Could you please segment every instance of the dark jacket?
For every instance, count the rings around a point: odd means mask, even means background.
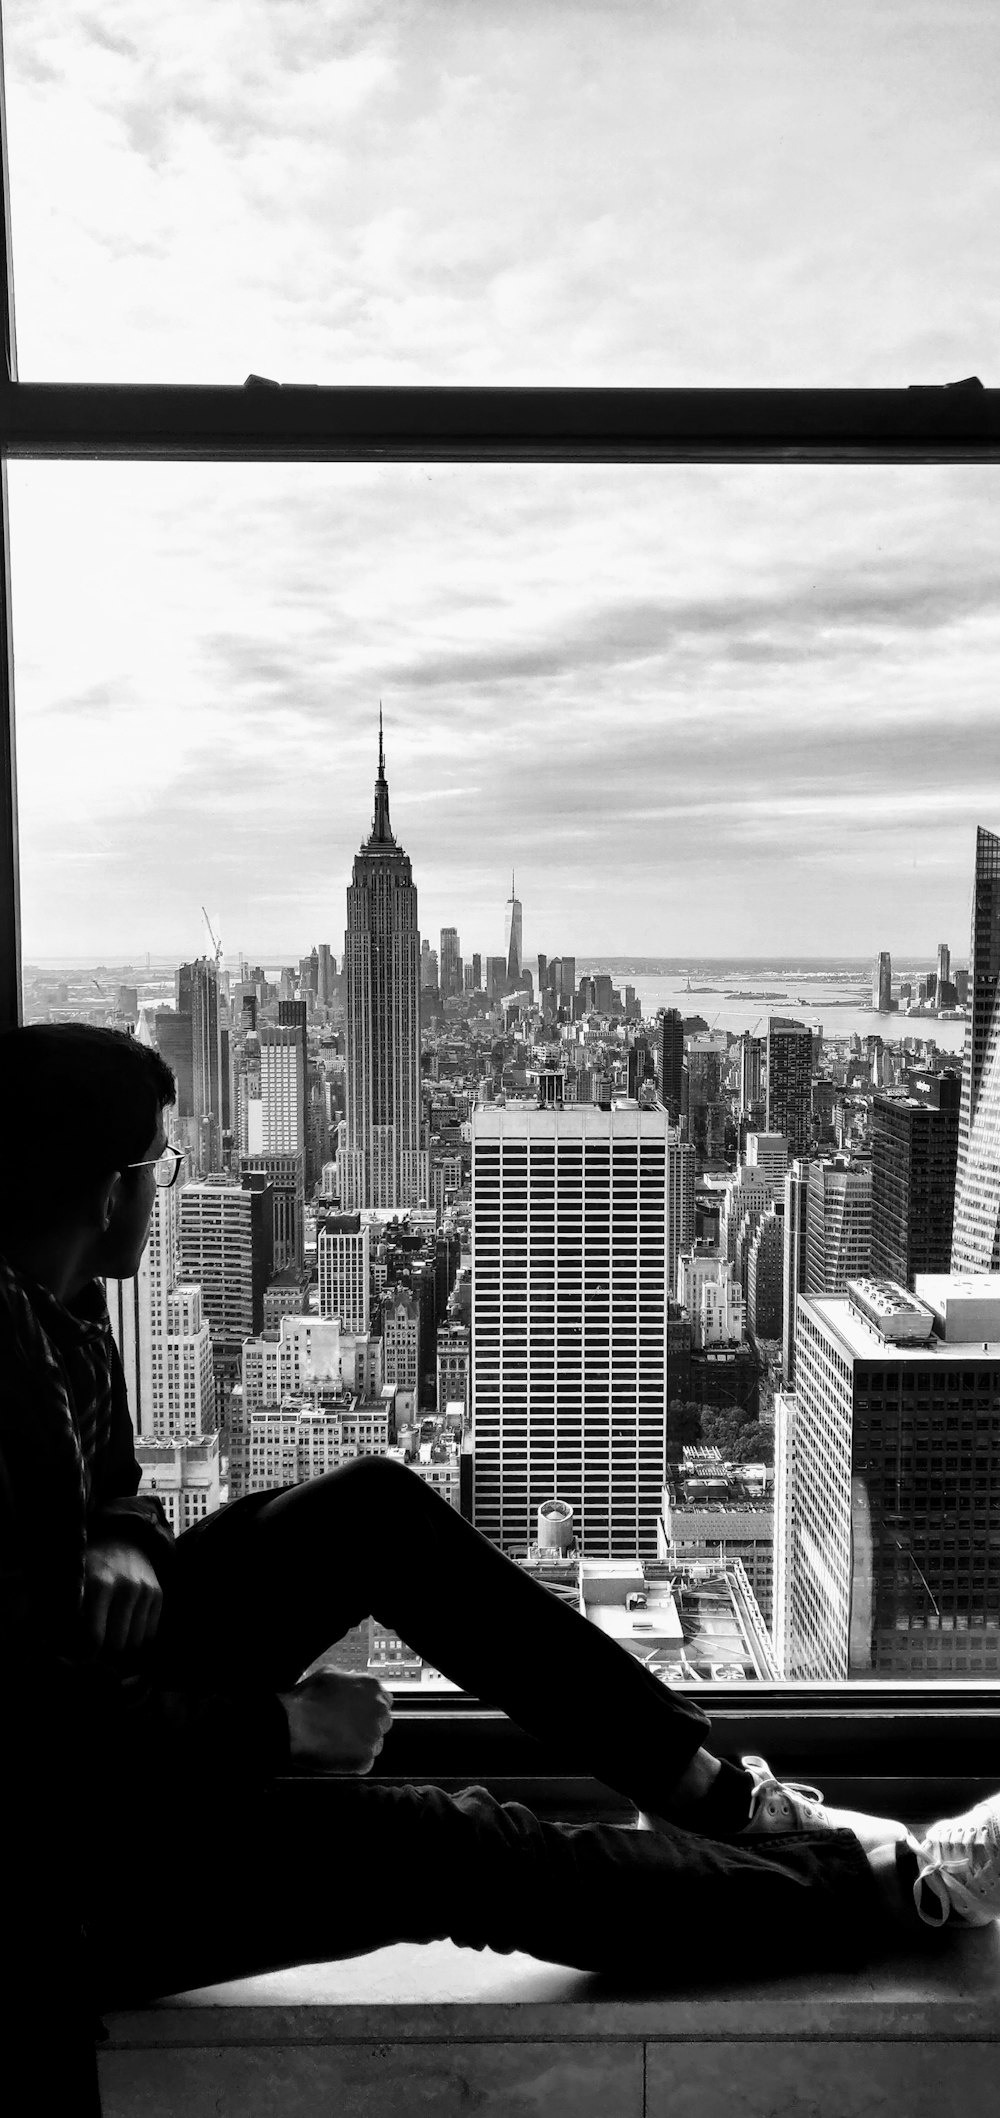
[[[79,1462],[51,1417],[52,1379],[32,1370],[12,1323],[0,1306],[0,1806],[6,1839],[0,1927],[0,2012],[15,2023],[36,2004],[39,1989],[64,2023],[87,2001],[80,1942],[109,1865],[135,1872],[135,1902],[142,1918],[155,1917],[155,1893],[143,1879],[141,1810],[160,1801],[212,1796],[227,1787],[267,1780],[288,1761],[288,1734],[285,1713],[274,1692],[227,1687],[223,1668],[216,1687],[167,1688],[146,1670],[102,1657],[88,1661],[74,1651],[81,1542]],[[139,1546],[154,1565],[168,1600],[177,1546],[158,1499],[141,1493],[121,1363],[107,1330],[111,1388],[110,1423],[92,1462],[87,1535],[110,1532]]]
[[[217,1688],[167,1689],[137,1669],[77,1658],[66,1644],[67,1577],[60,1563],[79,1506],[70,1468],[38,1414],[39,1387],[15,1345],[5,1344],[0,1313],[0,1683],[16,1751],[37,1766],[41,1747],[63,1756],[92,1757],[101,1782],[118,1780],[126,1764],[143,1774],[146,1791],[153,1794],[157,1778],[167,1785],[180,1751],[189,1770],[208,1776],[236,1771],[241,1781],[269,1776],[288,1761],[287,1722],[275,1693],[227,1687],[222,1668]],[[150,1560],[168,1597],[176,1542],[156,1495],[142,1494],[124,1379],[116,1347],[107,1333],[112,1392],[110,1433],[93,1461],[86,1532],[114,1535],[137,1545]]]

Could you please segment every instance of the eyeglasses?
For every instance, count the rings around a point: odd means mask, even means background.
[[[183,1152],[169,1145],[158,1158],[126,1164],[126,1168],[153,1167],[156,1185],[160,1188],[169,1188],[175,1183],[184,1158]]]

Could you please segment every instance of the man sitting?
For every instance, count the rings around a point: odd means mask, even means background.
[[[590,1969],[676,1978],[737,1968],[751,1938],[756,1960],[774,1967],[859,1960],[920,1926],[987,1925],[1000,1911],[1000,1796],[915,1842],[899,1821],[826,1808],[815,1791],[781,1785],[761,1759],[719,1760],[706,1746],[709,1718],[511,1562],[400,1464],[365,1458],[306,1484],[246,1497],[174,1539],[155,1495],[142,1493],[121,1366],[110,1333],[102,1280],[135,1275],[148,1236],[155,1190],[178,1173],[163,1121],[175,1084],[160,1056],[117,1032],[60,1024],[0,1036],[0,1649],[6,1730],[0,1765],[11,1841],[6,1911],[8,2034],[30,2034],[35,2071],[58,2064],[36,2014],[54,2004],[83,2052],[89,2011],[292,1963],[353,1955],[408,1938],[523,1951]],[[535,1735],[568,1746],[583,1770],[627,1796],[653,1828],[553,1825],[474,1786],[458,1796],[368,1778],[392,1726],[391,1700],[376,1679],[326,1669],[302,1676],[326,1647],[373,1610],[459,1685],[487,1696]],[[328,1811],[308,1846],[277,1855],[259,1821],[268,1786],[289,1768],[331,1774]],[[168,1864],[157,1873],[157,1823],[187,1811],[216,1836],[199,1885],[174,1890]]]

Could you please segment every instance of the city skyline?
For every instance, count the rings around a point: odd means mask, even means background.
[[[25,955],[190,949],[201,902],[218,911],[224,941],[271,954],[291,932],[328,933],[351,858],[377,697],[384,696],[401,829],[418,871],[427,933],[457,921],[487,954],[512,859],[525,906],[525,950],[658,953],[906,951],[967,930],[968,847],[977,821],[1000,817],[994,473],[986,466],[304,466],[12,463],[10,485]],[[320,15],[263,9],[154,11],[146,0],[120,0],[103,21],[76,0],[10,0],[5,16],[20,374],[26,379],[512,384],[902,387],[983,375],[996,336],[989,279],[997,23],[960,0],[913,23],[907,7],[735,6],[677,11],[575,4],[422,9],[419,21],[361,3]]]

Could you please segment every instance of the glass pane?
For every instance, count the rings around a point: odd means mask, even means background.
[[[837,386],[950,381],[981,367],[993,342],[987,294],[995,240],[992,181],[1000,20],[975,0],[932,9],[801,0],[673,7],[608,0],[478,0],[475,8],[434,0],[390,10],[366,0],[321,9],[263,0],[156,10],[136,0],[6,0],[5,23],[20,364],[26,379],[241,383],[249,369],[286,381]]]
[[[995,518],[991,475],[972,469],[306,468],[14,464],[11,470],[27,1017],[135,1024],[178,1073],[174,1133],[190,1159],[156,1209],[152,1243],[172,1274],[198,1428],[221,1437],[192,1503],[314,1475],[336,1457],[393,1448],[491,1534],[673,1682],[993,1675],[1000,1642],[994,1491],[1000,1479],[1000,1329],[989,1312],[848,1296],[848,1282],[948,1271],[960,1112],[954,1108],[971,1004],[969,940],[977,826],[1000,827]],[[374,1623],[341,1651],[404,1686],[443,1681]],[[395,876],[396,911],[369,963],[360,940],[373,869]],[[258,1251],[252,1286],[224,1263],[228,1214]],[[146,1379],[150,1463],[180,1414]],[[359,1068],[363,1026],[385,1030],[385,1078]],[[385,1227],[397,1209],[410,1214],[411,1248]]]

